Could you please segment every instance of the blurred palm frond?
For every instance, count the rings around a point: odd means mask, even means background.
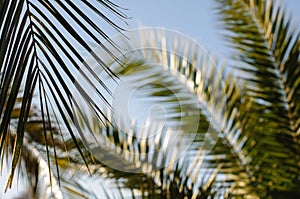
[[[256,105],[248,115],[247,123],[242,126],[243,131],[248,131],[248,144],[253,148],[247,150],[246,154],[250,154],[252,158],[248,160],[249,169],[253,171],[253,183],[257,186],[261,196],[271,195],[276,196],[281,195],[286,197],[286,194],[299,195],[298,187],[300,183],[299,178],[300,169],[299,164],[300,157],[299,144],[300,116],[299,114],[300,106],[298,102],[300,97],[300,61],[299,57],[300,53],[300,33],[296,31],[296,26],[279,1],[267,0],[260,1],[256,0],[236,0],[232,1],[222,0],[217,0],[217,10],[224,25],[225,32],[224,35],[233,51],[233,58],[236,62],[239,76],[247,84],[247,95],[251,96]]]
[[[113,123],[101,127],[91,112],[79,113],[80,126],[86,133],[83,137],[88,140],[88,148],[99,161],[107,165],[120,170],[127,170],[122,163],[119,167],[118,162],[126,162],[133,168],[127,171],[142,172],[152,177],[155,183],[168,193],[170,197],[198,197],[239,196],[258,197],[255,188],[252,184],[251,178],[252,172],[246,163],[250,157],[245,154],[244,144],[245,140],[237,139],[237,135],[245,136],[250,132],[241,132],[241,125],[246,124],[247,118],[244,112],[251,107],[251,98],[243,97],[244,91],[233,78],[225,72],[224,65],[217,62],[217,58],[212,58],[196,44],[187,38],[174,39],[167,30],[146,29],[136,36],[134,41],[123,43],[123,49],[127,49],[129,53],[120,65],[107,61],[115,73],[120,75],[120,88],[115,89],[114,95],[116,99],[114,112],[107,111],[108,119]],[[149,109],[156,105],[164,107],[165,113],[160,111],[148,116],[144,124],[139,118],[135,121],[130,120],[126,111],[130,103],[137,107],[141,103]],[[119,161],[111,158],[108,152],[118,154]],[[121,103],[118,99],[125,101],[127,105]],[[150,110],[137,110],[146,113]],[[123,108],[125,112],[117,113]],[[134,52],[129,49],[139,49]],[[158,121],[164,121],[161,125]],[[154,119],[157,114],[158,120]],[[121,93],[124,89],[126,93]],[[127,98],[127,94],[132,98]],[[133,99],[135,94],[137,99]]]

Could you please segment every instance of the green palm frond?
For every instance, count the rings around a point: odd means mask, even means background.
[[[241,134],[241,138],[249,132],[241,132],[241,125],[246,123],[247,118],[240,110],[249,110],[251,106],[251,99],[243,97],[244,91],[230,75],[226,75],[224,67],[198,48],[193,41],[169,37],[169,30],[161,31],[146,29],[136,36],[134,41],[123,43],[123,49],[128,49],[128,53],[120,66],[113,61],[107,60],[108,65],[114,69],[115,73],[120,75],[121,84],[130,85],[129,89],[137,90],[137,98],[142,102],[164,106],[168,115],[165,121],[171,121],[174,126],[168,126],[168,122],[162,130],[155,122],[149,120],[149,128],[140,129],[139,121],[130,122],[127,115],[107,113],[113,126],[108,123],[101,128],[95,116],[79,113],[81,127],[86,133],[84,137],[89,141],[87,146],[99,161],[109,165],[113,162],[122,162],[114,160],[110,162],[100,154],[106,154],[110,151],[127,163],[131,164],[135,169],[152,177],[155,183],[168,193],[170,197],[183,197],[188,196],[193,198],[204,197],[257,197],[256,187],[251,182],[251,171],[249,171],[247,159],[251,158],[244,153],[243,146],[245,139],[237,139],[236,135]],[[129,102],[125,94],[115,98]],[[119,169],[123,169],[116,164],[112,167]],[[138,106],[138,102],[133,100],[134,106]],[[94,136],[95,132],[98,139],[99,146]],[[180,150],[186,150],[182,155]],[[175,131],[182,131],[177,135]],[[139,49],[134,52],[130,49]],[[178,126],[181,121],[184,125]],[[188,148],[182,147],[191,144]],[[141,133],[145,139],[140,138]],[[189,142],[194,139],[193,144]],[[157,149],[166,148],[161,151]]]
[[[123,21],[126,17],[122,12],[118,6],[106,0],[91,3],[86,0],[74,3],[73,1],[45,1],[41,0],[37,1],[26,0],[14,1],[7,0],[1,1],[0,10],[0,70],[1,74],[0,83],[0,111],[1,115],[0,130],[0,150],[3,154],[4,144],[9,132],[9,126],[12,121],[11,118],[19,92],[22,91],[22,100],[18,117],[18,124],[15,130],[16,140],[14,145],[11,176],[8,182],[10,188],[14,173],[21,151],[23,141],[32,102],[36,93],[39,97],[43,123],[47,121],[50,116],[48,110],[51,102],[53,104],[54,110],[58,116],[58,120],[63,121],[73,139],[76,146],[77,144],[74,134],[74,130],[70,128],[70,123],[74,121],[72,110],[73,105],[72,98],[73,98],[71,85],[75,85],[77,72],[86,67],[89,71],[89,66],[83,64],[85,56],[91,52],[93,44],[102,46],[106,52],[105,56],[115,57],[101,43],[107,40],[114,49],[118,47],[111,41],[106,33],[101,29],[101,25],[108,26],[117,31],[123,30],[116,23],[110,20],[108,14],[103,14],[102,10],[105,9],[110,13],[117,16],[115,20]],[[85,96],[86,103],[91,104],[101,116],[101,111],[80,85],[76,85],[73,90],[79,90],[80,94]],[[96,60],[112,78],[116,78],[102,62],[102,57],[94,56]],[[102,81],[98,78],[96,82],[90,83],[96,85],[102,85]]]
[[[242,123],[242,128],[244,132],[248,132],[245,148],[245,154],[252,157],[248,161],[250,166],[249,169],[254,177],[253,183],[255,183],[261,196],[282,194],[284,197],[287,194],[298,194],[300,168],[299,167],[299,132],[300,126],[299,107],[300,91],[299,87],[300,83],[300,61],[299,57],[300,47],[299,33],[295,29],[290,18],[286,17],[287,14],[280,4],[275,1],[269,0],[260,1],[252,0],[236,0],[232,1],[218,0],[218,11],[225,26],[226,31],[225,36],[228,40],[231,46],[235,49],[233,59],[237,61],[241,77],[247,84],[247,94],[253,97],[255,105],[251,112],[247,112],[248,116],[248,120]]]
[[[259,99],[264,101],[264,105],[277,115],[282,116],[273,119],[282,124],[282,130],[287,131],[296,135],[299,128],[299,103],[296,103],[299,98],[299,50],[300,46],[299,35],[295,30],[295,25],[290,18],[286,17],[286,13],[280,4],[273,0],[255,1],[254,0],[226,1],[219,1],[220,7],[219,11],[226,25],[228,35],[231,40],[231,45],[236,49],[235,58],[243,64],[238,68],[244,72],[245,78],[249,83],[251,93]]]

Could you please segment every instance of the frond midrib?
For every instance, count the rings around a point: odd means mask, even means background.
[[[253,21],[257,26],[258,29],[261,34],[262,38],[265,40],[264,43],[267,48],[269,52],[269,55],[272,60],[274,64],[274,73],[277,77],[277,81],[281,90],[280,92],[283,98],[283,103],[284,101],[283,107],[286,109],[287,113],[286,118],[288,118],[288,123],[292,132],[296,132],[297,129],[296,124],[297,121],[293,118],[293,114],[291,110],[291,105],[288,100],[288,91],[287,93],[288,88],[284,80],[284,75],[280,69],[280,67],[282,63],[281,61],[274,51],[272,47],[272,43],[273,43],[272,39],[268,39],[266,30],[265,29],[262,21],[261,21],[259,16],[257,16],[253,9],[249,6],[245,0],[238,0],[241,1],[245,9],[249,11],[249,12],[252,17]]]
[[[38,66],[39,61],[38,63],[38,57],[36,44],[37,40],[35,38],[35,31],[33,30],[33,26],[32,17],[30,16],[27,15],[29,14],[25,14],[25,16],[29,19],[30,33],[31,36],[34,44],[33,47],[34,48],[33,51],[36,63]],[[30,13],[30,8],[28,0],[26,0],[26,13]]]

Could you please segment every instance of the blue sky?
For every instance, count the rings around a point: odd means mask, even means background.
[[[130,9],[124,12],[133,19],[128,20],[129,26],[128,28],[135,28],[145,26],[163,27],[179,31],[195,39],[208,50],[210,50],[222,56],[226,55],[227,50],[221,36],[221,29],[220,24],[217,19],[216,11],[213,9],[216,5],[213,0],[199,0],[195,1],[187,0],[186,1],[180,0],[153,0],[149,1],[133,0],[114,0],[115,3],[125,8]],[[283,5],[286,5],[288,12],[292,14],[294,19],[300,25],[300,0],[281,0]]]

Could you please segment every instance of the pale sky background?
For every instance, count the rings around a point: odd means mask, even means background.
[[[225,56],[228,51],[220,33],[221,29],[220,23],[217,19],[216,10],[214,9],[216,5],[215,1],[211,0],[157,0],[144,1],[142,0],[114,0],[115,3],[130,10],[124,11],[128,16],[132,18],[127,21],[129,24],[129,29],[144,26],[162,27],[175,30],[183,33],[198,41],[205,49],[218,54],[222,57]],[[291,13],[296,22],[300,25],[300,0],[281,0],[282,4],[286,6],[288,13]]]

